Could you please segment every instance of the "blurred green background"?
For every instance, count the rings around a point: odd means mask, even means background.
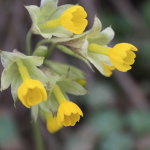
[[[112,150],[150,150],[150,1],[148,0],[65,0],[60,0],[59,5],[70,3],[74,5],[78,3],[84,7],[88,14],[89,25],[86,29],[90,29],[93,23],[95,13],[100,19],[104,29],[111,25],[115,33],[115,37],[109,46],[113,46],[118,43],[125,42],[135,45],[138,49],[136,60],[132,70],[126,73],[122,73],[118,71],[114,71],[113,75],[109,78],[103,77],[95,68],[95,74],[81,61],[75,58],[71,58],[65,54],[56,49],[52,52],[51,59],[57,61],[74,65],[80,68],[88,74],[87,81],[88,83],[86,88],[90,93],[89,95],[76,97],[69,94],[70,99],[79,105],[85,115],[76,126],[64,128],[55,134],[50,134],[47,130],[44,122],[40,122],[43,139],[46,150]],[[19,102],[17,104],[15,109],[13,104],[13,100],[9,89],[0,93],[0,150],[35,150],[34,137],[32,127],[32,123],[30,115],[30,110],[26,108]],[[40,0],[0,0],[0,49],[11,52],[15,48],[24,53],[26,53],[26,46],[25,42],[27,33],[31,25],[31,20],[27,11],[23,5],[40,5]],[[38,41],[42,39],[39,35],[33,35],[32,38],[32,50]],[[0,73],[2,72],[3,68],[0,63]]]

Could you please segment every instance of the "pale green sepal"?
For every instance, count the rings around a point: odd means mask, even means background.
[[[39,108],[38,104],[31,107],[31,116],[36,123],[37,117],[38,119],[38,114]]]
[[[61,63],[53,61],[47,60],[43,63],[46,65],[46,66],[53,70],[60,75],[63,75],[65,71],[66,72],[68,69],[69,67],[72,73],[73,78],[76,79],[85,79],[85,73],[76,67],[75,67],[71,65]]]
[[[41,46],[37,47],[34,51],[32,55],[35,56],[45,57],[47,55],[48,51],[48,47],[46,46]]]
[[[58,0],[41,0],[40,10],[40,14],[39,18],[40,22],[42,22],[46,20],[48,20],[50,14],[57,8]]]
[[[53,115],[57,112],[59,105],[57,101],[57,100],[53,94],[53,92],[48,99],[46,100],[48,101],[42,101],[39,105],[42,110],[49,113],[52,113]]]
[[[115,34],[112,28],[111,27],[107,27],[107,28],[103,30],[103,31],[96,35],[92,37],[88,38],[88,42],[90,43],[94,43],[100,45],[105,45],[109,44],[112,39],[113,39]]]
[[[73,81],[72,80],[72,76],[71,76],[72,74],[70,68],[69,68],[67,72],[62,75],[57,82],[57,83],[61,88],[62,89],[64,90],[62,91],[75,95],[83,95],[88,93],[81,85]]]
[[[104,63],[104,64],[109,66],[113,66],[113,64],[111,62],[110,58],[108,56],[101,54],[94,53],[92,52],[88,52],[88,56],[96,59],[100,62]]]
[[[25,7],[28,11],[32,20],[33,24],[37,24],[39,15],[40,15],[40,8],[34,5],[29,5],[31,6],[25,6]]]
[[[82,60],[83,61],[89,66],[92,71],[94,71],[92,67],[88,61],[89,60],[85,59],[82,57],[73,52],[69,49],[66,47],[62,45],[58,45],[57,48],[67,54],[75,57]]]
[[[65,85],[63,86],[67,88],[63,88],[62,88],[64,92],[73,93],[76,95],[79,94],[79,95],[83,95],[88,93],[81,85],[77,83],[72,81],[72,78],[70,68],[68,69],[66,73],[65,73],[61,76],[59,76],[55,73],[49,69],[45,67],[46,68],[42,67],[41,69],[45,74],[48,78],[49,79],[49,83],[51,84],[49,89],[47,89],[48,96],[50,96],[52,92],[53,88],[56,85],[54,84],[59,84],[61,81],[61,85],[63,84]],[[70,90],[69,92],[69,89],[67,87],[69,84],[70,87],[69,88],[73,88],[74,92]]]
[[[43,64],[44,58],[45,57],[31,56],[27,56],[22,53],[18,52],[20,51],[15,50],[14,49],[13,54],[16,54],[17,57],[23,59],[21,60],[26,60],[30,63],[35,66],[41,66]]]
[[[60,87],[62,89],[67,93],[75,95],[84,95],[88,93],[81,85],[73,81],[69,81],[65,80],[67,81],[62,81],[57,83]]]
[[[85,55],[82,51],[82,48],[85,43],[87,35],[87,34],[83,35],[76,35],[72,38],[55,38],[51,39],[51,42],[55,43],[59,43],[59,44],[64,46],[80,56],[86,59],[87,58],[86,53]]]
[[[87,38],[89,38],[89,37],[97,35],[101,30],[102,26],[101,22],[97,16],[95,16],[94,21],[93,27],[88,31],[87,30],[88,35],[87,33]],[[86,32],[85,31],[85,33],[86,33]]]
[[[59,105],[59,104],[53,93],[52,93],[50,97],[50,98],[49,102],[52,108],[52,111],[53,115],[57,112]]]
[[[99,71],[101,73],[105,76],[107,76],[106,73],[106,72],[103,65],[102,64],[99,59],[99,56],[96,56],[98,55],[90,52],[88,54],[89,57],[88,58],[90,61]]]
[[[12,74],[11,73],[13,69],[13,67],[9,67],[9,68],[4,69],[2,73],[1,80],[1,91],[5,90],[6,89],[10,86],[12,77]]]
[[[58,27],[54,27],[50,29],[43,30],[41,34],[46,37],[47,36],[49,36],[49,34],[53,35],[53,36],[65,38],[73,36],[73,33],[66,29],[62,26],[56,26]],[[44,34],[48,33],[47,34],[47,35]],[[50,39],[49,37],[48,39]]]
[[[18,54],[17,56],[16,54],[9,52],[1,51],[0,56],[1,54],[1,60],[2,64],[5,68],[9,68],[15,61],[19,60]]]
[[[11,82],[11,92],[14,102],[14,106],[18,100],[19,101],[17,92],[18,90],[18,89],[22,83],[23,82],[19,72],[18,69],[17,65],[15,64],[13,64],[13,68],[14,68]]]
[[[48,86],[49,85],[49,81],[45,74],[39,69],[26,60],[23,60],[24,65],[27,67],[29,74],[31,78],[31,79],[38,80],[43,83],[44,86]]]
[[[65,11],[74,5],[68,4],[65,5],[63,5],[56,8],[50,15],[48,19],[48,20],[52,20],[55,19],[60,18],[64,11]]]

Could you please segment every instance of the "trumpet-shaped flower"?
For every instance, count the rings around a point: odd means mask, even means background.
[[[76,5],[77,6],[73,6],[65,11],[62,15],[61,18],[61,24],[63,27],[76,34],[80,34],[83,33],[83,32],[85,29],[88,23],[87,19],[85,19],[87,16],[87,14],[83,8],[83,7]]]
[[[60,124],[58,125],[56,116],[52,116],[54,115],[51,113],[46,113],[45,117],[46,115],[46,124],[47,128],[50,133],[54,133],[61,129],[63,127],[62,124]]]
[[[57,7],[58,0],[41,0],[41,4],[40,8],[36,6],[30,5],[32,6],[26,6],[27,10],[28,10],[32,20],[33,24],[31,30],[33,33],[42,35],[45,38],[51,38],[52,36],[53,35],[59,37],[69,37],[73,35],[72,33],[79,34],[83,33],[86,27],[88,22],[85,18],[87,17],[87,14],[83,8],[84,7],[82,7],[78,5],[72,6],[74,5],[63,5],[59,7]]]
[[[43,61],[43,57],[29,56],[27,56],[15,50],[13,53],[1,51],[1,60],[4,67],[4,70],[2,74],[1,81],[1,90],[3,90],[7,89],[10,85],[11,83],[11,91],[15,104],[20,98],[20,100],[26,107],[30,108],[30,106],[36,105],[42,101],[42,99],[45,100],[47,99],[47,94],[45,88],[43,87],[48,85],[49,83],[48,79],[44,73],[36,67],[42,65]]]
[[[73,126],[77,123],[76,122],[80,120],[80,114],[83,118],[83,114],[80,108],[74,103],[66,100],[66,99],[60,89],[58,85],[56,84],[53,89],[53,92],[57,100],[60,105],[57,112],[57,122],[59,125],[63,124],[61,125],[68,126]]]
[[[36,80],[33,80],[29,78],[30,79],[25,79],[18,89],[18,96],[20,100],[23,104],[24,105],[29,108],[31,107],[29,106],[33,106],[40,103],[43,99],[44,101],[47,100],[47,94],[45,89],[43,85],[40,81]]]
[[[80,117],[81,115],[83,118],[83,114],[80,108],[74,103],[69,101],[64,101],[66,102],[62,102],[59,107],[58,109],[57,116],[57,120],[58,124],[63,124],[65,126],[74,126],[78,120],[79,123]]]
[[[137,48],[134,46],[128,43],[122,43],[115,45],[109,52],[109,56],[112,63],[119,71],[125,72],[131,69],[131,66],[130,65],[134,64],[135,60],[134,60],[136,56],[134,52],[132,51],[137,51]]]
[[[135,62],[134,58],[136,57],[135,53],[132,51],[137,51],[137,48],[134,46],[128,43],[121,43],[116,45],[112,48],[99,45],[92,43],[93,44],[89,44],[88,50],[91,52],[102,54],[108,56],[110,59],[115,68],[119,70],[120,71],[125,72],[131,69],[131,68],[130,64],[131,65]]]

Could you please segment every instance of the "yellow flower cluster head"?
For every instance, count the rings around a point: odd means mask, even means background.
[[[43,99],[44,101],[47,100],[47,94],[45,89],[42,83],[39,81],[37,80],[27,79],[23,81],[23,82],[18,89],[18,96],[21,102],[28,108],[30,108],[30,106],[33,106],[40,103]]]

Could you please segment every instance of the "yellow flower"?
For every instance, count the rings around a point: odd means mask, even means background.
[[[57,26],[61,26],[61,25],[65,28],[73,33],[78,34],[82,34],[85,29],[88,23],[87,19],[84,19],[87,17],[87,13],[85,12],[84,8],[78,5],[71,7],[65,11],[64,12],[61,16],[62,17],[52,20],[51,20],[40,26],[41,29],[50,28],[56,27]]]
[[[77,123],[76,122],[80,120],[80,114],[83,118],[83,114],[80,108],[74,103],[70,101],[67,101],[60,89],[58,85],[55,85],[53,89],[53,93],[55,96],[57,100],[60,105],[57,112],[57,122],[59,125],[63,124],[61,125],[68,126],[73,126]]]
[[[51,114],[53,113],[47,113],[46,116],[46,124],[47,128],[50,133],[54,133],[61,129],[63,126],[62,125],[58,125],[57,120],[57,118],[56,117]]]
[[[80,34],[83,33],[83,32],[85,29],[88,23],[87,19],[84,19],[87,17],[87,13],[85,11],[83,7],[77,5],[75,6],[74,6],[70,8],[63,13],[61,17],[61,23],[63,27],[67,29],[76,34]]]
[[[116,68],[114,66],[110,66],[106,65],[103,63],[102,64],[104,67],[107,77],[110,77],[112,75],[112,71]]]
[[[18,96],[20,100],[23,104],[24,105],[29,108],[31,107],[29,106],[33,106],[40,103],[43,99],[45,101],[47,98],[47,94],[45,89],[42,83],[39,81],[37,80],[27,79],[24,81],[23,82],[18,89]]]
[[[125,72],[131,69],[132,67],[130,65],[134,64],[135,60],[134,59],[136,56],[134,52],[132,51],[137,51],[137,48],[134,46],[128,43],[121,43],[116,45],[110,50],[109,55],[110,59],[113,65],[120,71]]]
[[[128,43],[121,43],[116,45],[112,48],[104,46],[99,45],[92,43],[93,44],[89,44],[88,49],[91,52],[102,54],[108,56],[110,59],[112,64],[113,64],[115,68],[119,70],[119,71],[126,72],[132,68],[130,65],[134,64],[135,60],[134,60],[136,56],[134,52],[132,51],[137,51],[137,48],[134,46]]]
[[[77,79],[76,82],[82,86],[85,87],[86,85],[86,81],[83,79]]]
[[[63,124],[65,126],[74,126],[78,120],[79,123],[80,118],[80,114],[83,118],[83,114],[80,108],[74,103],[70,101],[64,101],[66,102],[62,102],[59,107],[58,109],[57,116],[57,120],[58,124]]]
[[[16,62],[18,67],[19,72],[22,78],[23,82],[18,89],[17,93],[20,100],[23,104],[24,105],[28,108],[30,108],[30,106],[33,106],[40,103],[43,99],[45,101],[47,98],[47,93],[43,85],[40,81],[36,80],[33,80],[31,79],[27,69],[24,65],[22,61],[21,60],[21,59]]]

